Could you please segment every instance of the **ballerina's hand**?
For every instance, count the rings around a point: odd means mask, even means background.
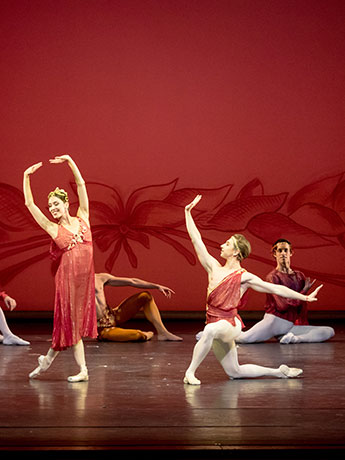
[[[62,163],[66,161],[68,161],[72,158],[68,155],[62,155],[60,156],[55,156],[54,159],[50,159],[49,162],[52,163]]]
[[[316,298],[318,291],[324,286],[322,285],[321,285],[315,289],[311,294],[306,296],[306,301],[308,302],[312,302],[317,301],[317,296]]]
[[[159,285],[158,290],[168,298],[169,298],[172,296],[170,295],[176,293],[171,289],[167,287]]]
[[[185,206],[185,210],[188,211],[190,211],[198,204],[202,197],[202,195],[197,195],[193,201],[189,204]]]
[[[25,170],[24,175],[30,175],[32,174],[42,166],[43,164],[44,163],[41,162],[37,163],[31,166]]]

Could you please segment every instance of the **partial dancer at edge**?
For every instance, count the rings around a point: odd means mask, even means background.
[[[5,345],[16,345],[25,346],[30,345],[30,342],[24,340],[12,333],[8,325],[4,314],[1,308],[0,309],[0,343],[3,343]],[[11,297],[4,291],[0,291],[0,298],[2,298],[7,308],[11,311],[15,308],[17,304],[15,300]]]
[[[302,369],[290,368],[284,364],[277,368],[264,367],[253,364],[239,365],[235,340],[239,336],[243,324],[237,310],[245,304],[249,287],[259,292],[276,294],[284,297],[316,302],[316,295],[322,285],[317,288],[313,293],[307,296],[296,292],[284,286],[279,286],[263,281],[257,276],[248,272],[240,266],[240,262],[250,254],[250,244],[243,235],[235,234],[221,246],[221,256],[226,262],[224,267],[213,257],[209,254],[191,215],[191,211],[202,198],[199,194],[185,209],[186,226],[195,250],[200,262],[208,274],[208,288],[206,325],[199,341],[194,348],[192,360],[185,374],[184,383],[198,385],[202,382],[195,377],[196,370],[212,348],[218,360],[230,378],[248,378],[264,376],[270,376],[280,378],[296,377],[302,373]]]
[[[89,221],[89,203],[85,183],[77,166],[70,156],[62,155],[50,160],[50,163],[60,163],[67,162],[73,173],[76,182],[79,201],[79,206],[76,217],[70,215],[68,196],[64,190],[57,188],[48,195],[48,204],[50,213],[57,223],[50,221],[34,203],[30,185],[30,175],[42,166],[42,161],[28,168],[24,173],[24,187],[25,203],[35,220],[52,237],[51,250],[52,257],[59,262],[55,277],[55,287],[54,324],[51,348],[45,356],[41,355],[38,359],[39,366],[29,374],[29,378],[34,378],[48,369],[60,351],[73,346],[74,357],[81,371],[76,375],[68,377],[69,382],[88,381],[88,375],[82,338],[86,337],[97,338],[97,326],[95,300],[95,281],[92,240]]]
[[[335,333],[333,328],[328,326],[317,326],[309,325],[307,307],[306,303],[300,300],[289,299],[285,299],[275,295],[267,294],[265,309],[265,314],[262,320],[257,323],[247,331],[243,332],[236,338],[236,342],[241,343],[253,343],[262,342],[273,338],[277,338],[281,344],[308,343],[323,342],[333,337]],[[286,286],[294,290],[306,295],[316,280],[311,281],[301,271],[291,269],[291,257],[293,254],[291,243],[285,239],[278,239],[272,246],[272,254],[275,259],[277,264],[276,269],[272,271],[267,275],[266,280],[272,283]]]

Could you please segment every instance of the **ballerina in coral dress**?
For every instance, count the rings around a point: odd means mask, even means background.
[[[50,251],[53,259],[59,263],[55,276],[55,286],[54,323],[51,347],[46,355],[41,355],[38,359],[39,366],[29,374],[29,378],[34,378],[48,369],[59,352],[73,346],[75,359],[81,371],[76,375],[68,377],[69,382],[88,381],[88,373],[85,360],[83,337],[97,338],[97,326],[95,300],[95,286],[92,238],[89,221],[89,203],[85,183],[77,166],[70,156],[62,155],[50,160],[50,163],[60,163],[67,162],[73,172],[77,186],[79,201],[79,207],[76,216],[70,216],[68,195],[64,190],[57,188],[48,195],[48,204],[50,213],[57,223],[50,221],[34,203],[30,185],[30,175],[42,166],[41,162],[29,167],[24,173],[24,182],[23,186],[26,205],[37,223],[51,236],[52,240]]]

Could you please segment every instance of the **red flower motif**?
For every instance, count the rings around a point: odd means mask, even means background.
[[[13,263],[3,269],[0,270],[0,279],[2,284],[5,284],[29,266],[45,258],[50,254],[48,248],[43,252],[29,257],[25,255],[43,246],[49,248],[50,237],[38,227],[25,205],[23,193],[18,189],[8,184],[0,183],[0,231],[1,235],[0,252],[0,260],[1,262],[19,254],[24,255],[24,259],[18,262]],[[11,241],[11,236],[16,235],[25,231],[27,236],[23,239]]]
[[[184,206],[193,200],[196,194],[203,194],[203,199],[193,213],[198,226],[203,230],[203,238],[206,245],[219,248],[219,242],[204,237],[207,231],[232,233],[246,231],[270,245],[276,238],[284,237],[292,241],[295,248],[309,248],[340,245],[345,248],[345,182],[341,173],[309,184],[299,190],[289,199],[287,191],[273,195],[265,195],[263,185],[259,179],[255,179],[246,184],[235,197],[229,199],[232,184],[213,189],[189,188],[177,188],[178,178],[168,183],[142,187],[131,193],[127,200],[123,200],[119,192],[114,188],[105,184],[91,182],[87,183],[89,197],[93,237],[96,247],[106,255],[105,267],[110,272],[121,250],[125,251],[132,266],[137,267],[138,261],[135,251],[135,244],[140,243],[145,249],[150,249],[150,237],[156,238],[171,246],[182,255],[191,265],[196,263],[194,252],[189,249],[190,243],[184,220]],[[24,205],[24,198],[21,191],[7,184],[0,184],[0,262],[6,261],[10,258],[23,254],[25,258],[0,270],[0,279],[4,284],[30,265],[48,256],[49,236],[38,227]],[[305,272],[309,276],[341,286],[345,285],[345,274],[335,274],[314,272],[309,269],[295,267]],[[272,260],[251,253],[251,258],[266,264],[272,265]],[[47,249],[37,255],[37,249],[43,246]],[[24,233],[24,238],[16,240],[16,235]],[[71,185],[76,195],[75,184]],[[33,255],[28,257],[31,250]]]
[[[121,249],[125,251],[132,266],[137,267],[138,261],[132,246],[133,242],[138,243],[148,249],[150,248],[150,236],[161,240],[170,245],[187,259],[190,264],[196,264],[195,255],[180,242],[180,238],[189,240],[189,236],[184,228],[184,206],[192,200],[198,192],[204,195],[204,206],[217,208],[223,201],[230,191],[231,185],[227,185],[216,189],[176,189],[178,178],[171,182],[164,184],[153,185],[140,188],[134,191],[125,203],[115,188],[99,183],[91,182],[87,183],[90,205],[93,237],[96,245],[103,252],[110,251],[105,264],[106,270],[111,271]],[[218,247],[218,243],[208,240],[209,244]],[[183,226],[183,231],[179,228]],[[198,212],[203,213],[202,209]]]

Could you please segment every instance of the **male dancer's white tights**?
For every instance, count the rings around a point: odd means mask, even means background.
[[[239,335],[241,331],[241,323],[238,318],[235,318],[236,327],[226,320],[222,320],[206,325],[200,339],[195,346],[193,353],[192,360],[185,374],[184,383],[198,385],[202,382],[195,377],[196,370],[212,348],[216,357],[229,377],[233,379],[238,378],[249,378],[265,376],[270,376],[279,378],[296,377],[302,373],[302,369],[292,368],[282,364],[279,368],[270,368],[252,364],[239,365],[238,361],[237,350],[235,340]]]
[[[236,343],[248,343],[263,342],[277,336],[281,344],[311,342],[322,342],[327,340],[334,336],[334,329],[327,326],[296,326],[291,322],[271,314],[266,313],[261,321],[257,323],[247,331],[241,333],[236,339]]]

